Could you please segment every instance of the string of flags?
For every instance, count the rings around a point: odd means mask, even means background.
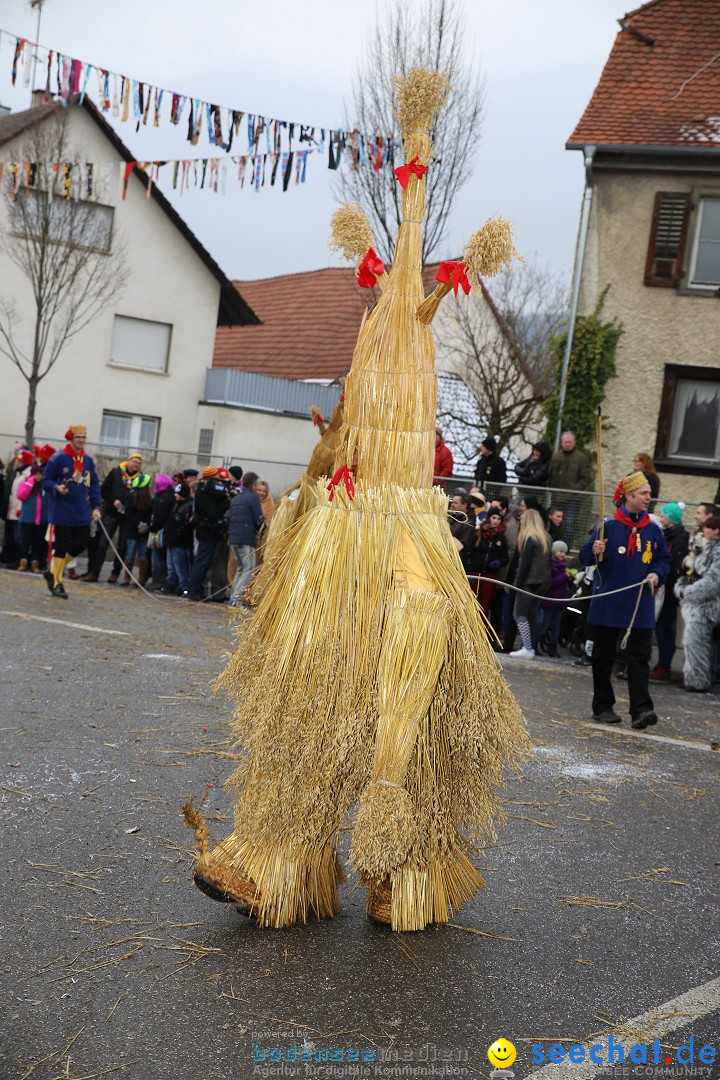
[[[181,194],[191,188],[203,189],[225,195],[229,178],[237,180],[242,188],[247,181],[249,188],[258,191],[265,185],[275,186],[276,182],[286,190],[294,176],[295,185],[306,182],[308,156],[314,151],[307,150],[226,158],[180,159],[160,161],[133,161],[120,163],[119,178],[119,194],[123,200],[127,198],[128,182],[134,170],[147,175],[146,197],[151,197],[153,185],[158,183],[163,169],[170,169],[172,188]],[[55,193],[67,199],[81,199],[101,202],[105,201],[111,188],[113,172],[118,162],[0,162],[0,184],[6,172],[10,178],[11,198],[16,199],[21,186]]]
[[[138,132],[141,126],[159,127],[162,121],[185,128],[187,141],[194,146],[198,145],[204,129],[209,143],[229,156],[243,139],[247,140],[245,153],[232,159],[238,166],[239,178],[243,184],[246,171],[252,173],[252,184],[257,190],[268,180],[272,186],[280,174],[285,191],[293,172],[304,183],[308,153],[327,154],[327,167],[334,171],[344,165],[354,168],[369,167],[376,171],[392,166],[401,141],[393,135],[368,135],[357,130],[331,129],[267,117],[229,106],[216,104],[140,81],[89,62],[71,57],[0,29],[0,41],[4,35],[14,42],[11,75],[13,86],[21,73],[25,85],[29,87],[33,65],[45,72],[44,102],[51,102],[55,93],[66,106],[76,97],[82,102],[95,86],[98,93],[92,97],[101,112],[123,122],[133,121]],[[201,168],[204,175],[220,170],[210,164],[221,160],[217,157],[164,163],[173,165],[174,180],[185,182],[184,172],[190,169],[194,180],[196,167]]]

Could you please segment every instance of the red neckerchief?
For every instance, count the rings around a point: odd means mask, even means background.
[[[483,521],[480,527],[482,535],[491,540],[500,535],[506,531],[506,525],[502,520],[496,528],[491,526],[485,521]]]
[[[70,442],[69,442],[65,447],[63,452],[73,459],[73,474],[84,474],[84,448],[77,452]]]
[[[633,555],[638,548],[637,543],[638,533],[652,522],[647,512],[636,522],[631,519],[622,506],[619,506],[614,515],[615,519],[625,526],[631,529],[631,533],[629,539],[627,549],[627,556]]]

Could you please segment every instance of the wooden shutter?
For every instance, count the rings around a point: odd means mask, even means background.
[[[675,287],[681,280],[689,216],[691,205],[689,193],[675,192],[657,192],[655,199],[644,281],[645,285]]]

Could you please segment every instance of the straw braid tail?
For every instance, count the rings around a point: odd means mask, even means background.
[[[433,320],[439,308],[441,300],[452,291],[452,283],[439,283],[423,302],[418,307],[416,313],[419,320],[423,325],[429,325]]]

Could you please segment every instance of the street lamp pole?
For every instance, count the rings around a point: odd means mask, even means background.
[[[35,37],[35,46],[34,50],[31,80],[30,84],[31,96],[31,107],[34,92],[40,35],[40,31],[42,11],[45,0],[29,0],[31,8],[37,9],[37,19]]]

